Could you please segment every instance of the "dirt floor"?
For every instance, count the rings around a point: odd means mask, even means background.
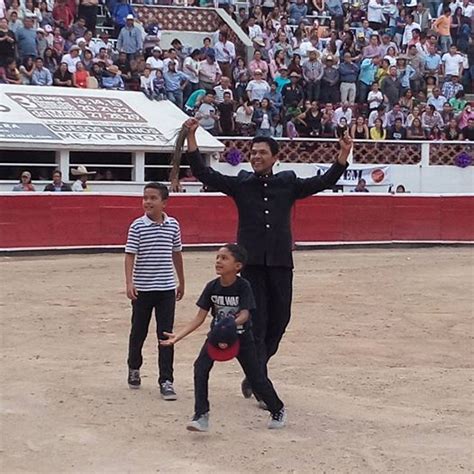
[[[266,429],[267,414],[240,394],[241,368],[234,362],[217,364],[211,376],[211,431],[205,435],[184,430],[193,408],[192,364],[208,327],[179,343],[176,350],[176,387],[180,400],[172,402],[161,401],[156,384],[156,340],[152,331],[146,343],[141,391],[129,391],[126,382],[126,359],[130,306],[125,297],[121,254],[1,258],[1,468],[2,473],[33,472],[56,473],[241,473],[372,472],[441,473],[471,472],[473,468],[472,329],[473,252],[465,248],[437,248],[429,249],[296,251],[295,292],[292,320],[280,350],[271,363],[271,376],[287,407],[290,421],[284,430],[273,432]],[[195,315],[194,303],[206,281],[213,278],[213,252],[185,253],[187,293],[177,310],[177,327]]]

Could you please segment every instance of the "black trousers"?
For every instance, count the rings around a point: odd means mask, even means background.
[[[172,332],[174,321],[176,296],[174,290],[168,291],[160,291],[138,292],[138,298],[132,302],[133,311],[132,309],[131,329],[129,341],[128,365],[130,369],[139,369],[143,363],[142,352],[142,348],[147,336],[150,321],[153,309],[155,310],[156,326],[156,331],[158,339],[163,339],[163,332]],[[159,384],[167,380],[173,381],[173,365],[174,351],[173,346],[166,347],[158,345],[158,354]]]
[[[250,282],[256,302],[256,310],[252,312],[252,327],[256,345],[258,358],[264,373],[267,377],[267,364],[270,358],[276,353],[291,316],[292,291],[293,279],[293,269],[286,267],[270,267],[261,265],[247,265],[242,272],[242,276]],[[252,387],[257,392],[256,388]]]
[[[263,400],[271,413],[278,412],[283,407],[283,403],[279,398],[272,384],[263,373],[257,359],[257,354],[253,335],[251,331],[247,331],[240,335],[240,350],[237,358],[246,376],[252,387],[259,395],[259,399]],[[214,363],[214,362],[208,355],[206,347],[207,341],[206,340],[194,364],[195,411],[195,415],[199,416],[209,411],[210,407],[208,396],[208,387],[209,375]]]

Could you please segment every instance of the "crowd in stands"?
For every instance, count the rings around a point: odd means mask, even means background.
[[[474,4],[468,0],[426,0],[426,4],[415,0],[332,0],[256,1],[237,11],[231,3],[218,1],[248,35],[254,47],[252,58],[238,57],[226,24],[221,27],[198,47],[189,47],[176,38],[168,50],[160,46],[161,27],[153,15],[140,24],[133,7],[124,0],[107,0],[108,24],[116,43],[104,29],[96,38],[98,0],[0,0],[0,83],[120,90],[141,90],[151,101],[167,99],[200,120],[201,126],[211,133],[224,136],[249,135],[335,138],[348,131],[354,138],[376,140],[393,139],[474,140],[474,110],[464,94],[474,92]]]

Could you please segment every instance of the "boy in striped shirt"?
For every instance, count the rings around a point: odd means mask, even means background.
[[[125,272],[127,297],[132,301],[132,316],[128,358],[128,383],[130,388],[139,388],[141,384],[140,369],[142,362],[142,348],[146,338],[153,309],[155,313],[158,340],[162,339],[164,332],[172,332],[174,322],[175,302],[182,299],[185,287],[180,229],[178,221],[164,213],[168,198],[168,188],[161,183],[149,183],[144,187],[143,201],[144,215],[133,222],[129,229],[125,252]],[[177,397],[173,385],[173,347],[158,346],[159,387],[163,400],[176,400]],[[177,287],[174,275],[175,268],[178,279]]]

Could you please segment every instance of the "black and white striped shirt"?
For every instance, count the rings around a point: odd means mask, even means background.
[[[133,221],[129,229],[125,252],[136,254],[133,276],[134,286],[140,291],[159,291],[174,290],[176,286],[173,267],[172,254],[182,250],[180,227],[177,220],[164,214],[163,223],[159,224],[145,215]]]

